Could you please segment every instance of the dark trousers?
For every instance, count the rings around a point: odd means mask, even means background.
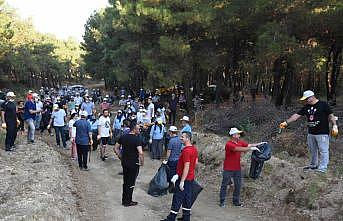
[[[5,145],[5,149],[8,150],[15,145],[14,144],[14,143],[16,139],[17,133],[16,122],[12,122],[14,123],[6,123],[7,126],[6,131]]]
[[[179,187],[180,182],[180,178],[175,184],[176,186],[176,190],[173,196],[172,204],[170,213],[167,218],[168,221],[175,221],[178,212],[182,204],[182,215],[183,221],[190,221],[190,217],[192,196],[192,190],[193,182],[195,181],[187,181],[187,179],[184,183],[184,189],[182,192]]]
[[[76,144],[77,148],[78,161],[80,169],[83,168],[87,169],[88,168],[87,165],[88,155],[89,145],[84,145]]]
[[[57,145],[60,145],[60,137],[61,135],[62,142],[64,149],[66,146],[66,138],[64,132],[64,126],[54,126],[56,138],[56,141]]]
[[[162,158],[163,152],[163,139],[154,139],[152,140],[151,149],[151,157],[152,159],[156,159],[160,160]]]
[[[169,169],[168,177],[168,181],[169,183],[171,179],[176,173],[177,165],[178,161],[169,161],[169,159],[167,164]]]
[[[169,124],[173,123],[171,124],[174,125],[175,125],[176,117],[176,110],[172,110],[169,114]]]
[[[136,179],[138,175],[139,171],[139,166],[137,165],[132,165],[128,166],[126,165],[122,165],[123,171],[123,185],[122,202],[123,206],[124,204],[128,204],[133,201],[132,200],[133,191],[135,186]]]
[[[234,184],[233,200],[233,204],[238,204],[240,203],[240,199],[241,181],[241,171],[225,171],[224,169],[223,173],[223,177],[220,192],[220,201],[223,202],[225,201],[227,193],[227,186],[232,183],[231,178],[233,178]]]

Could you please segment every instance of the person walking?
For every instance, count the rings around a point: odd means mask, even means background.
[[[66,148],[66,138],[64,132],[64,128],[66,120],[66,114],[64,109],[60,108],[58,104],[54,104],[53,106],[53,110],[49,124],[48,129],[53,125],[54,131],[55,129],[56,143],[59,148],[60,146],[60,138],[62,141],[63,148]]]
[[[241,152],[246,152],[251,150],[255,150],[260,151],[256,146],[266,143],[266,142],[257,143],[249,144],[242,140],[240,140],[240,134],[244,132],[234,127],[230,129],[229,134],[232,138],[225,144],[225,158],[223,166],[222,181],[220,191],[220,206],[225,208],[225,201],[227,193],[227,189],[228,185],[232,183],[231,177],[234,181],[234,187],[233,198],[232,202],[234,206],[241,206],[243,205],[240,200],[241,180],[241,167],[240,163],[241,157]]]
[[[178,135],[178,132],[177,127],[173,126],[170,126],[169,131],[170,137],[168,145],[167,153],[166,154],[167,164],[169,168],[168,181],[170,182],[172,177],[176,174],[176,169],[177,165],[181,152],[182,148],[182,144],[180,139]]]
[[[130,132],[121,136],[117,142],[114,147],[114,151],[115,153],[121,161],[122,169],[123,167],[123,185],[122,204],[124,207],[128,207],[137,205],[138,203],[132,200],[133,191],[135,186],[136,179],[138,175],[140,166],[144,166],[144,155],[141,142],[138,136],[140,130],[139,125],[134,124],[130,124]],[[122,150],[119,148],[122,147]]]
[[[329,126],[329,121],[331,122],[332,126],[331,136],[338,136],[338,128],[335,117],[330,107],[327,102],[321,101],[316,98],[314,92],[309,90],[303,92],[303,96],[299,99],[302,101],[306,101],[306,104],[300,110],[278,126],[282,129],[287,127],[291,123],[297,120],[302,116],[306,116],[307,120],[308,132],[307,139],[307,143],[311,157],[311,161],[309,165],[303,168],[305,171],[312,170],[323,173],[326,173],[329,162],[329,135],[330,131]],[[319,161],[318,158],[318,152],[319,154]]]
[[[35,129],[38,130],[40,129],[41,122],[42,118],[43,104],[40,99],[39,95],[36,93],[33,94],[34,101],[36,105],[36,110],[39,112],[36,114],[35,123]]]
[[[116,117],[115,117],[113,125],[114,137],[118,137],[117,136],[122,134],[123,127],[123,123],[125,119],[124,114],[123,116],[122,110],[118,110],[117,113]]]
[[[87,120],[87,112],[82,110],[80,114],[81,118],[74,123],[74,127],[76,128],[76,135],[75,140],[77,148],[78,162],[80,170],[83,170],[88,171],[89,169],[87,164],[88,156],[88,151],[90,150],[90,146],[93,144],[92,137],[91,128],[90,124]]]
[[[97,139],[100,140],[101,147],[100,150],[100,157],[104,162],[106,158],[107,160],[106,152],[106,148],[109,141],[110,137],[112,137],[111,123],[109,115],[109,111],[106,109],[104,110],[103,111],[103,115],[99,118],[98,129],[98,134]]]
[[[173,93],[169,102],[169,124],[174,125],[175,125],[176,117],[177,105],[178,101],[175,94]]]
[[[17,120],[18,122],[17,115],[17,108],[15,102],[14,103],[15,98],[15,94],[12,92],[8,92],[6,95],[6,100],[1,106],[1,108],[2,128],[6,129],[5,146],[5,151],[13,151],[15,147],[14,143],[15,143],[16,138],[17,134]]]
[[[89,97],[87,96],[89,95],[85,96],[85,100],[82,104],[81,106],[81,110],[86,111],[88,115],[88,119],[92,118],[93,113],[92,111],[94,108],[94,103],[90,101]]]
[[[182,205],[182,221],[189,221],[190,219],[192,202],[192,191],[193,183],[195,179],[195,169],[198,162],[198,150],[191,142],[192,137],[191,133],[186,131],[181,134],[181,140],[185,147],[183,149],[179,158],[177,165],[177,170],[176,174],[172,177],[171,181],[174,185],[176,187],[173,196],[171,210],[167,218],[160,221],[174,221],[176,218],[179,210]]]
[[[163,152],[163,140],[165,129],[163,124],[161,120],[157,120],[150,130],[150,138],[149,142],[151,145],[151,157],[154,161],[154,159],[160,160],[162,158]]]
[[[77,113],[76,114],[75,110],[72,110],[70,119],[68,125],[69,132],[69,136],[71,140],[71,158],[72,160],[76,160],[77,156],[77,149],[75,140],[76,134],[76,128],[74,127],[74,123],[78,120]]]
[[[33,97],[31,93],[30,92],[27,96],[27,101],[25,102],[24,109],[24,119],[26,123],[28,126],[27,139],[28,143],[34,143],[35,133],[35,125],[34,125],[36,114],[39,113],[39,110],[36,110],[36,105],[33,100]]]

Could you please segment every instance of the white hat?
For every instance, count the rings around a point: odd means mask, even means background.
[[[244,131],[241,131],[234,127],[235,128],[231,128],[229,132],[229,135],[233,135],[238,133],[242,133]]]
[[[71,116],[72,114],[76,114],[77,113],[74,108],[71,112]]]
[[[109,99],[106,97],[102,100],[107,101]]]
[[[84,116],[87,117],[88,115],[87,111],[81,111],[80,116]]]
[[[180,120],[183,121],[189,121],[189,117],[187,116],[182,116],[184,117]]]
[[[131,95],[128,95],[128,98],[131,98]]]
[[[178,130],[176,126],[170,126],[169,131],[173,132],[177,132]]]
[[[55,110],[59,108],[58,104],[54,104],[53,106],[53,110]]]
[[[126,96],[122,95],[121,95],[122,98]]]
[[[119,109],[117,112],[120,113],[122,113],[122,110]]]
[[[29,94],[33,92],[34,91],[30,90],[28,92]]]
[[[15,97],[15,96],[14,92],[8,92],[6,95],[6,97]]]
[[[34,97],[38,97],[38,94],[37,93],[33,93],[32,96]]]
[[[312,96],[314,96],[314,92],[310,90],[307,90],[303,92],[303,96],[299,99],[301,100],[302,100],[302,101],[307,99],[308,98]]]

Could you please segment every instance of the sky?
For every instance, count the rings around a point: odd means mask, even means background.
[[[108,0],[5,0],[5,2],[13,8],[17,9],[18,14],[24,19],[31,18],[35,27],[39,32],[46,33],[53,33],[57,38],[66,39],[69,37],[73,37],[79,41],[82,41],[82,36],[84,32],[84,25],[89,17],[93,12],[95,10],[106,7],[108,4]]]

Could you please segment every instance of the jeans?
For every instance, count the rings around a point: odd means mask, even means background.
[[[87,168],[88,153],[89,147],[88,145],[84,145],[76,144],[77,148],[78,161],[79,167],[81,170],[82,168],[87,169],[88,167]]]
[[[28,130],[27,139],[29,141],[34,141],[35,131],[34,119],[30,118],[25,120],[28,126]]]
[[[131,165],[133,166],[126,165],[122,165],[123,171],[123,184],[122,203],[123,205],[128,204],[133,201],[132,200],[133,190],[134,190],[136,179],[138,175],[139,171],[139,166],[137,165]]]
[[[185,180],[184,185],[184,189],[182,192],[179,187],[180,182],[180,178],[175,184],[176,190],[174,194],[173,195],[172,204],[170,213],[167,217],[167,221],[175,221],[176,217],[181,206],[182,204],[182,209],[183,213],[182,215],[183,221],[190,221],[191,204],[192,198],[192,190],[193,180],[191,181]]]
[[[17,134],[16,122],[8,122],[6,123],[7,127],[6,130],[5,147],[6,150],[10,150],[14,145],[14,144]]]
[[[39,129],[40,128],[40,124],[42,119],[42,114],[37,114],[35,120],[35,129]]]
[[[307,142],[311,156],[311,161],[309,166],[314,167],[318,166],[318,169],[321,170],[326,171],[328,166],[329,160],[329,135],[324,134],[322,135],[318,135],[308,134],[307,138]],[[319,151],[320,156],[318,165],[318,153]]]
[[[231,178],[233,178],[234,184],[233,200],[233,204],[238,204],[240,203],[240,199],[241,181],[241,171],[225,171],[224,169],[223,173],[223,177],[221,186],[220,191],[220,203],[225,202],[226,197],[227,193],[227,186],[232,183]]]
[[[56,142],[59,147],[60,143],[60,136],[61,136],[63,147],[66,148],[66,138],[64,132],[64,126],[54,126],[56,138]]]
[[[151,153],[152,159],[159,159],[157,160],[161,159],[161,158],[163,154],[163,139],[154,139],[152,140],[151,149]]]

